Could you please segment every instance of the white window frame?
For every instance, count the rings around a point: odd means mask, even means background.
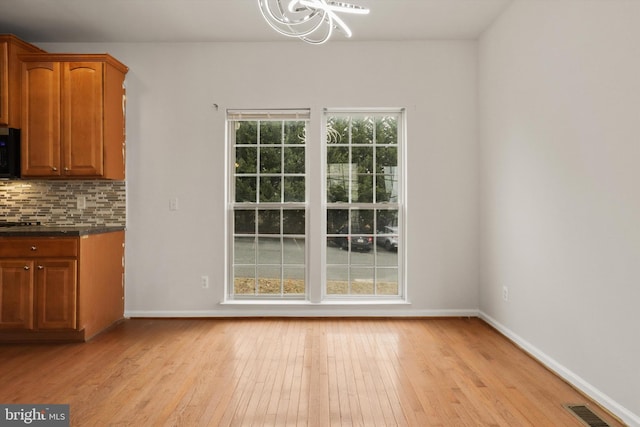
[[[308,137],[310,117],[310,109],[271,109],[269,110],[227,110],[226,127],[227,136],[226,141],[228,163],[226,177],[228,181],[227,214],[227,235],[228,247],[226,300],[309,300],[309,211],[308,204],[310,187],[309,176],[309,150]],[[305,196],[304,201],[289,202],[260,202],[260,187],[257,183],[255,202],[235,202],[235,176],[236,160],[235,149],[237,145],[235,139],[234,123],[239,121],[304,121],[306,134],[305,143],[298,145],[293,143],[290,147],[305,147],[305,169],[304,174],[299,174],[305,178]],[[284,271],[287,265],[284,254],[284,239],[293,238],[304,238],[304,274],[305,290],[303,294],[258,294],[235,294],[234,290],[235,266],[235,210],[278,210],[282,211],[287,209],[304,210],[305,214],[304,234],[285,234],[283,230],[283,214],[280,215],[280,233],[264,235],[259,233],[257,220],[255,225],[256,251],[257,256],[261,238],[272,238],[276,236],[282,241],[281,261],[279,265],[281,271],[281,276],[284,280]],[[257,270],[260,265],[269,266],[269,264],[259,264],[257,257],[255,263],[256,291],[258,287],[257,280],[259,276]],[[281,179],[281,194],[284,194],[284,179]],[[271,174],[263,174],[256,169],[256,177]],[[284,177],[285,173],[282,169],[279,176]],[[281,290],[284,289],[284,282],[280,283]],[[259,140],[255,148],[260,147]],[[237,264],[247,266],[251,264]],[[282,156],[284,160],[284,149]],[[258,167],[260,162],[258,156]],[[276,264],[270,266],[275,268]]]
[[[406,278],[405,220],[406,210],[406,111],[402,108],[326,108],[313,113],[310,109],[275,109],[227,110],[225,147],[227,160],[226,165],[227,192],[226,233],[227,246],[225,268],[226,286],[224,300],[233,303],[248,304],[276,302],[293,303],[330,304],[407,303]],[[369,115],[396,115],[398,119],[397,137],[398,187],[397,193],[398,201],[391,205],[386,202],[382,208],[398,209],[398,248],[397,275],[398,283],[397,294],[389,295],[327,295],[327,209],[331,206],[327,202],[327,117],[332,114]],[[234,210],[243,209],[303,209],[305,213],[304,275],[305,289],[304,295],[234,294],[234,237],[235,233]],[[306,138],[305,149],[305,202],[260,203],[254,202],[235,203],[235,131],[231,123],[238,120],[256,121],[261,120],[286,120],[305,121]],[[350,203],[343,207],[375,209],[379,204]],[[281,224],[279,239],[291,237],[283,233]],[[256,240],[260,237],[256,224]],[[259,262],[256,258],[256,269]]]
[[[405,264],[405,244],[406,172],[405,150],[406,144],[406,112],[404,108],[349,108],[333,109],[327,108],[323,110],[322,125],[322,177],[321,182],[323,206],[322,211],[322,301],[360,301],[364,303],[371,301],[406,301]],[[335,115],[343,116],[360,115],[394,115],[398,117],[397,137],[398,185],[396,203],[353,203],[350,199],[349,203],[329,203],[327,199],[327,183],[328,177],[327,148],[332,145],[328,143],[327,126],[328,118]],[[397,295],[374,295],[370,294],[362,295],[350,294],[346,295],[328,294],[327,289],[327,249],[328,245],[327,220],[327,213],[330,208],[355,209],[372,209],[376,212],[377,206],[383,209],[395,208],[398,212],[398,263],[398,291]],[[373,251],[378,251],[378,246],[374,236]],[[376,272],[377,262],[375,260],[372,268]],[[348,266],[352,266],[350,257]]]

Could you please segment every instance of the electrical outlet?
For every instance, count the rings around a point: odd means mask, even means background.
[[[502,297],[504,301],[508,301],[509,298],[508,287],[504,286],[502,289]]]
[[[205,289],[209,287],[209,277],[207,276],[201,276],[201,286],[204,290]]]
[[[79,194],[76,199],[77,205],[77,209],[80,210],[85,209],[86,207],[86,197],[84,196],[80,196]]]
[[[173,198],[171,199],[170,200],[170,210],[172,211],[176,211],[179,209],[178,198]]]

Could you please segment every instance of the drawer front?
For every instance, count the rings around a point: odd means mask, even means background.
[[[29,258],[38,257],[78,257],[78,242],[77,238],[25,238],[7,237],[5,238],[0,238],[0,258],[29,257]]]

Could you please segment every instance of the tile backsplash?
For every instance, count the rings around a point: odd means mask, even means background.
[[[63,226],[74,225],[93,225],[126,226],[126,181],[48,181],[10,180],[0,182],[0,221],[38,221],[43,224]],[[85,201],[83,209],[79,209],[78,198]]]

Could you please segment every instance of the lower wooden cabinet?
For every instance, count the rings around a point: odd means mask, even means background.
[[[124,231],[73,237],[0,237],[0,342],[17,341],[50,341],[61,340],[84,341],[123,318],[124,308],[123,276]]]
[[[25,259],[23,260],[0,260],[0,328],[5,329],[30,330],[63,329],[75,329],[77,317],[77,302],[76,298],[77,282],[77,261],[71,260],[39,259],[35,260]]]
[[[33,261],[26,260],[0,259],[0,328],[5,329],[33,329],[34,295]]]
[[[37,261],[34,269],[35,289],[35,328],[39,330],[64,329],[77,329],[77,269],[75,260],[53,260],[45,259]]]

